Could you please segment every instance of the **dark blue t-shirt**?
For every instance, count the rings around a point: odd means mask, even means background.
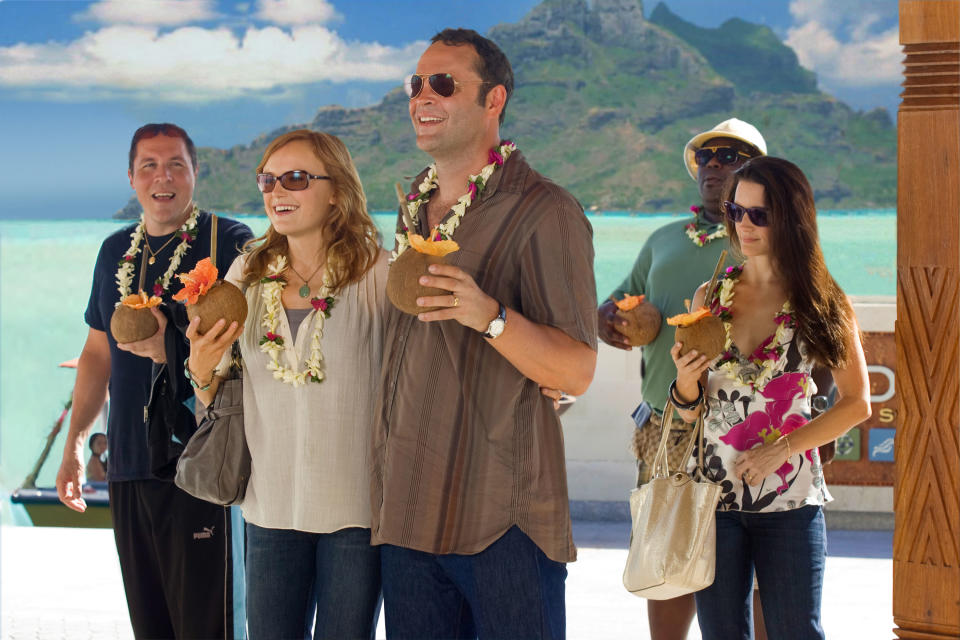
[[[108,482],[151,479],[144,416],[150,393],[152,361],[118,349],[109,329],[110,318],[120,297],[116,276],[120,260],[130,247],[131,237],[136,225],[129,225],[112,234],[103,242],[96,263],[90,297],[84,319],[91,328],[105,332],[109,341],[111,360],[111,373],[109,385],[110,403],[107,432],[109,456]],[[250,229],[244,224],[218,216],[217,247],[217,265],[220,277],[224,276],[245,242],[253,236]],[[177,273],[189,271],[210,253],[211,215],[202,211],[198,220],[198,234],[181,260]],[[167,270],[171,256],[180,243],[179,239],[174,239],[156,254],[156,263],[147,267],[145,290],[150,294],[154,281]],[[175,276],[163,297],[166,304],[181,304],[171,300],[171,296],[182,288]],[[136,267],[131,290],[137,292],[143,255],[138,253],[135,260]],[[155,250],[160,248],[173,234],[149,237],[150,246]],[[177,368],[182,376],[182,363],[170,363]]]

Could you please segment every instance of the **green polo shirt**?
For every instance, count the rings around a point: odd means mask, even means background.
[[[669,386],[676,376],[676,369],[670,354],[674,341],[675,328],[666,324],[667,317],[685,312],[684,299],[692,300],[697,287],[710,279],[722,250],[729,247],[728,238],[718,238],[699,248],[687,235],[684,227],[695,219],[686,215],[683,219],[668,223],[654,231],[644,244],[636,260],[631,273],[612,294],[619,300],[626,293],[633,295],[645,294],[647,300],[656,306],[662,315],[661,329],[654,341],[642,348],[642,396],[658,413],[663,411]],[[699,228],[709,234],[718,229],[720,225],[703,225]],[[734,264],[728,255],[727,263]]]

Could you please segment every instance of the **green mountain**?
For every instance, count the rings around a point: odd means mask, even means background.
[[[896,194],[896,132],[885,109],[859,113],[816,88],[813,74],[799,66],[795,55],[769,28],[733,18],[716,29],[703,29],[678,18],[661,3],[646,20],[639,0],[545,0],[518,23],[496,25],[488,35],[502,47],[514,66],[517,87],[508,107],[502,136],[514,140],[537,169],[571,191],[588,208],[652,212],[685,210],[698,196],[682,165],[682,147],[691,136],[733,115],[756,125],[766,137],[769,152],[795,161],[811,178],[821,208],[894,207]],[[395,208],[394,182],[407,180],[430,162],[416,147],[405,96],[399,86],[374,106],[356,109],[322,107],[311,122],[280,128],[229,150],[200,148],[201,175],[196,197],[205,207],[221,211],[260,212],[263,203],[253,181],[253,171],[269,141],[285,131],[303,127],[325,130],[341,137],[352,151],[373,210]]]

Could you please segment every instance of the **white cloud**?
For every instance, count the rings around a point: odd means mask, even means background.
[[[89,6],[87,10],[74,16],[74,20],[87,20],[107,24],[127,24],[131,25],[172,26],[188,24],[213,19],[217,16],[215,9],[215,0],[139,0],[135,2],[128,0],[101,0]]]
[[[257,0],[257,10],[255,17],[261,20],[275,24],[286,25],[325,24],[339,17],[334,8],[327,0]]]
[[[89,32],[71,43],[18,44],[0,48],[0,86],[54,98],[68,96],[75,101],[84,98],[127,97],[170,102],[207,102],[243,96],[275,96],[297,86],[323,81],[398,80],[411,70],[428,43],[419,41],[398,48],[373,43],[345,42],[334,32],[320,25],[308,25],[285,30],[275,26],[248,29],[240,35],[225,27],[210,29],[190,26],[163,32],[155,27],[116,25]]]
[[[836,0],[791,0],[790,11],[796,23],[787,30],[786,43],[795,50],[801,64],[817,73],[822,85],[829,87],[851,86],[858,87],[872,87],[896,82],[901,78],[903,57],[899,42],[898,25],[883,27],[897,11],[896,3],[891,0],[847,0],[839,12]]]

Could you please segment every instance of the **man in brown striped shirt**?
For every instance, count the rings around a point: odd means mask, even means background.
[[[531,169],[520,152],[500,140],[499,126],[514,82],[509,62],[494,43],[471,30],[446,30],[435,36],[406,85],[418,146],[433,157],[436,169],[422,172],[413,182],[409,205],[398,221],[398,240],[405,240],[403,214],[415,232],[426,237],[451,236],[461,248],[421,277],[420,282],[450,292],[418,299],[419,306],[442,308],[412,316],[391,307],[386,323],[383,383],[374,436],[374,473],[372,481],[373,542],[381,545],[387,634],[392,638],[463,638],[476,637],[561,638],[565,635],[564,564],[576,559],[570,524],[562,431],[553,402],[539,393],[540,385],[581,395],[591,382],[596,362],[596,299],[593,266],[592,228],[573,196]]]

